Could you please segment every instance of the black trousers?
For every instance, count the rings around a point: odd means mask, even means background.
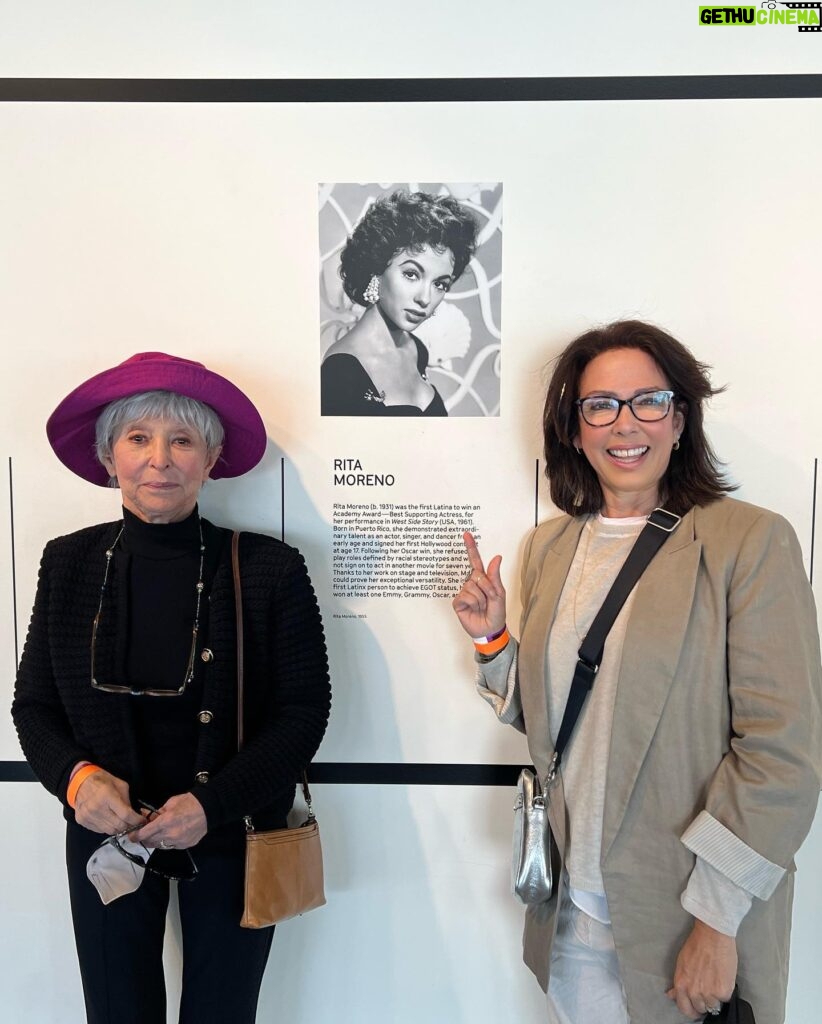
[[[88,1024],[166,1024],[166,997],[162,955],[170,882],[147,872],[139,889],[104,906],[86,874],[87,861],[103,837],[68,821],[66,854],[73,923],[82,979]],[[207,838],[193,852],[199,872],[195,880],[180,882],[178,892],[183,948],[183,971],[179,1024],[254,1024],[260,987],[275,929],[250,930],[239,927],[243,905],[244,849],[241,843],[210,848]]]

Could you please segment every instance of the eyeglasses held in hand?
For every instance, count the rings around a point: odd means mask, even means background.
[[[187,881],[194,880],[198,873],[198,869],[189,850],[172,848],[168,849],[156,848],[152,850],[141,844],[132,842],[128,845],[138,848],[133,852],[121,843],[129,834],[143,828],[147,821],[131,826],[107,838],[101,845],[109,844],[128,860],[150,872],[171,881]],[[141,799],[139,805],[152,813],[157,813],[157,809]]]

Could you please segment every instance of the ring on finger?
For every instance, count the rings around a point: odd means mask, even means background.
[[[709,1015],[714,1016],[718,1016],[721,1011],[721,1006],[714,1006],[710,1007],[706,1006],[706,1010]]]
[[[174,849],[174,845],[162,839],[159,844],[159,848],[163,850],[167,850]]]

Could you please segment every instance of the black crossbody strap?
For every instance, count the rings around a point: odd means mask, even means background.
[[[650,515],[616,578],[579,649],[577,663],[549,771],[549,782],[553,777],[561,762],[562,756],[599,670],[607,636],[620,611],[636,583],[654,556],[678,525],[682,518],[658,507]]]

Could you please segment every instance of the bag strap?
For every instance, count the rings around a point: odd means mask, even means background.
[[[235,530],[232,535],[231,547],[232,569],[234,588],[236,627],[236,643],[237,709],[237,748],[238,752],[242,749],[244,740],[244,645],[243,614],[239,552],[240,531]],[[308,784],[307,772],[303,770],[301,783],[308,814],[308,824],[314,820],[311,796]],[[247,828],[250,824],[250,817],[246,817]]]
[[[240,531],[234,530],[232,537],[231,548],[235,603],[236,629],[236,652],[237,666],[236,670],[237,686],[237,748],[239,752],[242,748],[244,739],[244,644],[242,599],[239,557],[239,545]]]
[[[681,521],[681,517],[658,507],[650,515],[617,576],[578,651],[578,659],[549,770],[546,784],[552,781],[561,763],[562,756],[599,670],[608,633],[633,588],[654,556]]]

